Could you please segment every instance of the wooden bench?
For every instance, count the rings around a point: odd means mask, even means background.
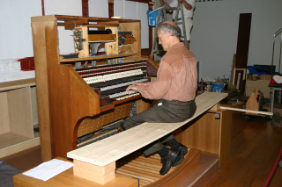
[[[96,182],[102,184],[106,183],[115,177],[115,162],[119,159],[151,143],[172,132],[186,124],[199,116],[207,111],[227,96],[228,94],[224,93],[206,92],[196,97],[195,101],[197,106],[197,110],[193,117],[183,122],[175,123],[144,123],[128,130],[105,139],[67,153],[67,156],[74,159],[74,175],[76,175]]]

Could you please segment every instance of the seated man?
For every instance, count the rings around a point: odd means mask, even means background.
[[[144,98],[155,100],[159,100],[158,103],[149,109],[126,120],[124,124],[119,127],[121,130],[125,129],[125,130],[146,122],[155,123],[172,123],[181,122],[186,120],[194,115],[196,109],[196,105],[194,100],[197,88],[197,62],[195,57],[184,45],[179,39],[180,33],[180,28],[174,23],[170,21],[167,21],[160,24],[158,28],[158,32],[159,44],[161,44],[166,53],[161,60],[157,76],[157,80],[155,82],[141,83],[136,83],[128,87],[127,90],[139,91]],[[176,166],[182,162],[188,150],[187,147],[177,142],[172,133],[151,144],[150,144],[143,154],[147,156],[158,151],[161,156],[161,160],[163,165],[160,171],[160,175],[165,175],[172,166]],[[167,141],[171,144],[171,149],[164,146]]]

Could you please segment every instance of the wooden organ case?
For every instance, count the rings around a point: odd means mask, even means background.
[[[136,101],[137,109],[137,113],[142,112],[150,107],[150,103],[141,99],[141,96],[136,94],[128,98],[124,96],[111,98],[111,94],[106,92],[113,91],[118,93],[122,91],[113,89],[105,91],[101,89],[108,87],[103,83],[114,82],[120,83],[124,82],[123,89],[140,77],[145,77],[143,81],[151,78],[145,78],[151,74],[156,75],[158,65],[151,61],[141,57],[141,43],[140,20],[127,20],[121,19],[117,20],[101,18],[91,18],[68,16],[50,15],[52,16],[32,17],[32,24],[37,90],[41,144],[42,160],[46,161],[58,156],[65,157],[68,152],[77,148],[78,137],[91,133],[100,129],[105,125],[123,118],[129,116],[132,101]],[[78,30],[83,30],[84,34],[83,50],[79,51],[78,58],[62,58],[59,53],[58,41],[58,26],[74,29],[74,22]],[[103,28],[112,30],[112,34],[96,35],[95,42],[105,42],[106,55],[89,56],[89,41],[93,36],[87,36],[87,31],[89,27]],[[124,31],[131,31],[136,41],[125,46],[119,47],[117,33],[118,28]],[[101,77],[108,80],[104,82],[91,82],[91,77]],[[108,81],[113,74],[118,74],[118,79]],[[118,58],[122,58],[124,63],[117,63]],[[83,61],[89,64],[85,66],[80,65]],[[96,22],[90,26],[89,22]],[[96,65],[92,67],[94,60]],[[132,75],[134,80],[129,79]],[[84,145],[83,141],[79,146]]]

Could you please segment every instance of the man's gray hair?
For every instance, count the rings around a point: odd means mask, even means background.
[[[171,36],[175,36],[179,38],[180,38],[181,34],[181,31],[178,25],[175,25],[171,23],[165,21],[165,22],[160,23],[160,26],[159,24],[158,28],[164,35],[167,32],[171,34]]]

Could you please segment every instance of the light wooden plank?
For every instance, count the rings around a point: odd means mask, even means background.
[[[38,116],[37,98],[36,87],[32,87],[30,88],[31,94],[31,98],[32,114],[32,122],[33,126],[36,125],[40,124],[39,123]]]
[[[46,40],[46,29],[41,28],[46,28],[46,24],[47,26],[52,28],[55,23],[51,21],[46,23],[40,23],[41,19],[53,20],[56,18],[53,16],[46,16],[42,18],[40,17],[35,17],[31,18],[33,23],[32,22],[33,43],[35,66],[36,72],[35,70],[36,75],[37,91],[37,96],[40,96],[38,100],[38,112],[40,124],[39,124],[41,140],[41,151],[42,161],[49,161],[52,157],[51,143],[50,120],[50,110],[48,92],[49,94],[48,82],[49,84],[47,69],[48,69],[47,62],[47,54],[46,43],[50,40]]]
[[[266,112],[254,110],[241,109],[237,108],[227,107],[221,106],[218,108],[225,110],[229,110],[242,112],[246,112],[256,114],[268,115],[270,116],[274,114],[271,112]]]
[[[195,100],[197,105],[197,109],[195,115],[191,118],[183,122],[177,123],[144,123],[140,125],[123,132],[115,135],[103,140],[78,149],[72,151],[67,153],[67,156],[74,159],[94,164],[100,166],[104,166],[121,158],[149,144],[174,131],[180,127],[186,124],[197,117],[205,112],[213,106],[223,99],[229,95],[225,93],[206,92],[198,96]]]
[[[7,92],[8,107],[10,123],[11,132],[23,135],[30,138],[34,138],[31,109],[31,97],[30,90],[29,86],[24,88],[18,89]]]

